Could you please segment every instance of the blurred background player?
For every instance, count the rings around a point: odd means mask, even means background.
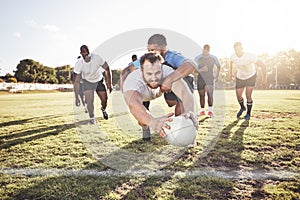
[[[229,64],[231,77],[232,78],[234,77],[233,72],[233,65],[237,67],[236,80],[236,95],[238,102],[240,106],[240,110],[237,113],[237,118],[239,118],[246,109],[242,95],[246,87],[247,110],[247,112],[244,117],[245,121],[250,119],[252,107],[253,103],[252,94],[256,81],[257,72],[256,71],[256,66],[260,67],[262,71],[262,87],[265,88],[267,84],[266,79],[266,65],[253,54],[245,52],[244,53],[242,45],[240,42],[236,42],[234,45],[235,54],[232,55],[230,59],[230,66]]]
[[[95,124],[96,122],[94,114],[94,92],[95,90],[101,101],[101,106],[102,104],[101,110],[103,114],[104,119],[108,119],[108,115],[106,111],[107,103],[108,98],[106,88],[103,82],[104,81],[103,72],[107,73],[106,74],[106,81],[107,87],[110,93],[112,91],[111,80],[111,74],[110,69],[106,61],[105,61],[98,55],[91,53],[91,55],[88,48],[85,44],[80,47],[80,53],[82,58],[77,61],[74,68],[74,79],[75,77],[74,86],[75,100],[76,106],[80,100],[79,100],[80,76],[77,76],[81,74],[82,79],[83,83],[83,92],[85,97],[85,101],[87,105],[87,109],[89,114],[90,120],[89,119],[90,124]]]
[[[197,65],[196,72],[197,74],[198,72],[197,81],[197,89],[199,94],[200,100],[200,105],[201,109],[200,112],[200,116],[206,115],[205,114],[205,93],[207,93],[208,111],[209,118],[214,116],[213,109],[213,100],[214,84],[218,79],[221,65],[220,64],[219,60],[214,56],[209,53],[210,51],[210,47],[207,43],[206,45],[204,45],[202,54],[201,54],[195,58],[195,61]],[[214,78],[214,65],[218,66],[217,67],[217,71],[215,72],[216,76]]]

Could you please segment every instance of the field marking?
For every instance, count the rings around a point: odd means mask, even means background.
[[[125,171],[123,172],[111,170],[104,171],[90,170],[85,169],[81,170],[69,169],[58,169],[54,168],[46,169],[35,169],[25,168],[21,169],[9,168],[0,168],[0,173],[10,175],[16,175],[39,176],[49,176],[53,175],[68,176],[95,176],[99,177],[112,176],[138,176],[145,177],[149,176],[166,177],[175,177],[204,176],[235,180],[247,179],[250,180],[262,180],[266,179],[281,180],[289,179],[300,178],[300,173],[298,172],[287,171],[265,170],[235,170],[225,169],[221,170],[217,170],[213,168],[201,168],[197,170],[185,171],[173,171],[169,170],[151,171],[146,170],[142,171]]]

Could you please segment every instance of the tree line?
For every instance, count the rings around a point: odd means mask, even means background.
[[[8,74],[1,78],[8,82],[17,82],[38,83],[61,84],[72,83],[71,77],[71,73],[74,68],[69,65],[60,66],[55,68],[44,66],[38,62],[31,59],[24,59],[17,65],[14,75]],[[291,84],[300,85],[300,53],[292,49],[288,49],[290,50],[280,52],[275,55],[271,56],[267,54],[263,54],[258,56],[267,66],[267,79],[270,86],[281,85],[286,85]],[[221,58],[220,61],[222,66],[220,74],[219,80],[224,83],[233,82],[230,78],[229,69],[229,58]],[[119,84],[119,76],[122,70],[123,69],[112,70],[112,83],[116,88]],[[259,82],[261,75],[258,70],[258,82]]]

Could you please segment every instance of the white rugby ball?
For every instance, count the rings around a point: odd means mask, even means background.
[[[163,128],[164,132],[166,133],[166,137],[165,138],[169,144],[176,146],[185,147],[191,144],[193,144],[196,137],[197,133],[196,127],[194,126],[193,122],[190,118],[186,118],[183,116],[178,116],[171,118],[174,120],[166,123],[170,126],[170,129]]]

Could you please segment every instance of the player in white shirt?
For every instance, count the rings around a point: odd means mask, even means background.
[[[247,110],[247,112],[244,118],[245,120],[249,120],[251,115],[251,111],[253,103],[252,94],[255,85],[256,79],[256,66],[261,67],[263,75],[262,76],[262,87],[265,88],[267,83],[266,80],[266,68],[265,64],[254,55],[253,54],[244,52],[241,42],[236,42],[234,45],[235,54],[232,55],[230,61],[230,73],[233,79],[233,71],[232,69],[233,65],[237,67],[236,82],[236,96],[238,101],[240,105],[240,109],[237,114],[238,119],[246,109],[242,95],[246,87]]]
[[[147,53],[141,57],[140,61],[141,67],[128,75],[124,82],[123,87],[123,95],[126,102],[132,114],[137,120],[144,130],[149,128],[147,127],[151,127],[154,131],[158,133],[163,137],[165,137],[165,134],[162,128],[169,128],[165,122],[172,121],[171,117],[175,114],[173,113],[169,113],[163,116],[159,117],[153,117],[143,104],[143,101],[149,101],[157,98],[161,96],[162,92],[160,87],[163,79],[174,71],[170,66],[162,65],[163,59],[160,55],[153,53]],[[182,102],[183,107],[182,110],[182,115],[189,117],[193,120],[195,126],[198,127],[198,123],[197,118],[195,111],[194,100],[193,95],[189,87],[183,79],[179,79],[173,83],[171,89]]]
[[[92,124],[96,123],[94,112],[94,91],[96,91],[101,101],[101,105],[102,105],[101,109],[103,114],[104,119],[109,119],[106,111],[107,103],[108,98],[106,88],[103,82],[104,81],[103,72],[107,73],[106,74],[106,84],[110,93],[112,91],[111,80],[111,74],[110,69],[106,61],[105,61],[98,55],[94,54],[90,54],[88,47],[85,45],[80,46],[80,54],[82,55],[82,59],[80,59],[76,62],[74,70],[75,79],[74,86],[75,100],[76,98],[76,106],[79,101],[78,93],[79,95],[79,86],[80,76],[76,76],[81,74],[84,94],[87,107],[90,118],[90,123]]]

